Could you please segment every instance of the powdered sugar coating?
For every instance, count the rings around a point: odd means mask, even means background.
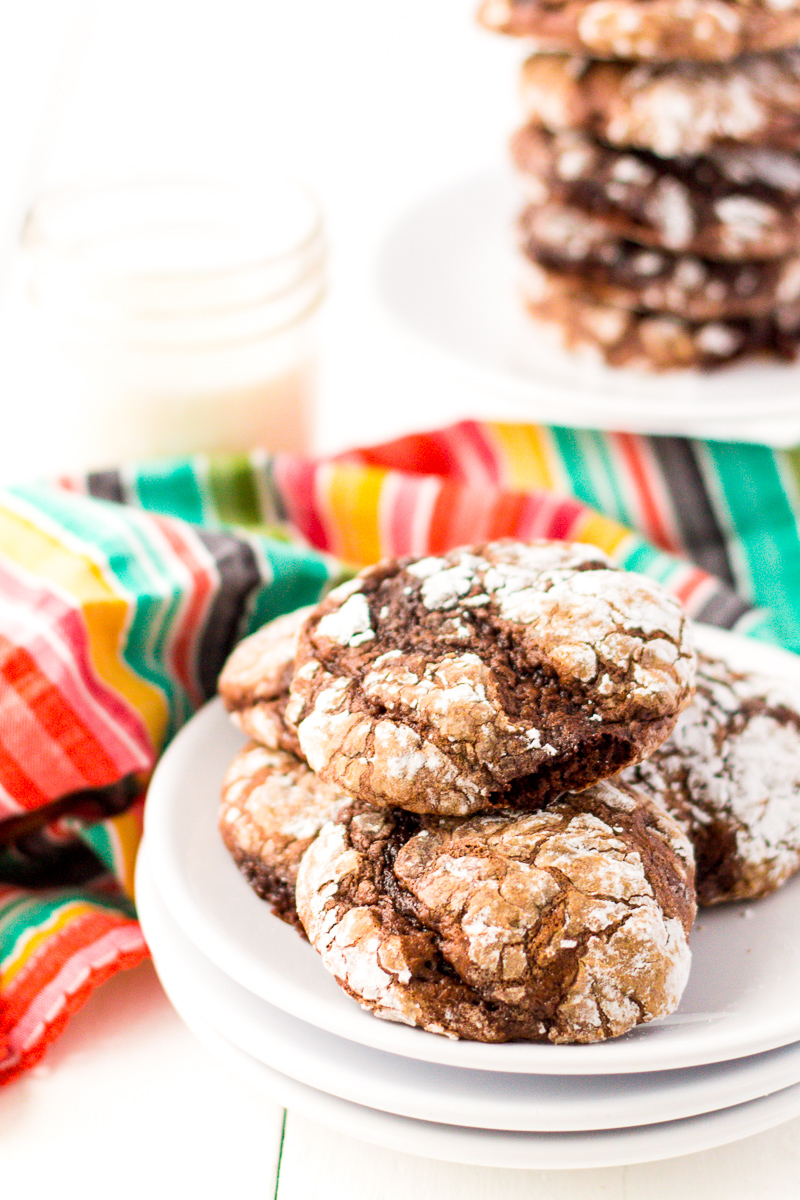
[[[327,821],[336,819],[352,799],[348,795],[316,778],[304,763],[288,752],[270,749],[252,742],[235,756],[224,776],[218,822],[224,843],[247,880],[259,896],[271,902],[274,913],[289,923],[298,925],[294,894],[298,866],[302,855]]]
[[[342,606],[325,615],[320,624],[320,633],[344,646],[357,646],[373,638],[374,634],[370,626],[370,613],[363,594],[356,592],[347,597]]]
[[[696,696],[669,738],[649,760],[624,772],[623,777],[661,802],[686,829],[697,850],[697,895],[703,904],[754,898],[771,892],[800,868],[800,686],[791,681],[732,671],[724,662],[703,656],[699,660]]]
[[[299,632],[303,622],[312,610],[312,606],[307,606],[277,618],[241,641],[228,658],[218,681],[219,692],[235,724],[256,741],[270,748],[282,748],[299,755],[300,749],[295,730],[286,718],[285,710]]]
[[[791,306],[800,315],[800,255],[741,263],[705,259],[691,254],[644,248],[611,232],[603,221],[590,218],[569,206],[554,205],[528,206],[519,220],[523,291],[537,302],[559,291],[577,291],[588,299],[632,310],[648,310],[677,315],[695,322],[745,316],[764,316]]]
[[[592,1042],[615,1036],[677,1008],[689,970],[688,934],[694,915],[691,847],[667,816],[621,787],[601,784],[578,796],[564,797],[539,813],[503,812],[461,820],[414,816],[359,805],[325,828],[302,861],[297,884],[297,907],[310,939],[342,987],[376,1015],[452,1036],[487,1041],[519,1039],[558,1042]]]
[[[667,63],[593,62],[564,55],[533,55],[522,68],[521,95],[525,116],[555,132],[573,129],[590,132],[617,146],[647,149],[662,157],[694,156],[736,144],[790,150],[800,149],[800,52],[793,49],[714,65],[679,61]],[[776,186],[783,186],[788,174],[797,175],[788,165],[778,174]]]
[[[614,570],[597,548],[553,542],[501,542],[460,549],[439,557],[378,564],[359,575],[362,593],[357,637],[342,641],[337,632],[351,625],[338,617],[357,595],[331,593],[307,622],[301,635],[287,716],[297,727],[300,745],[312,769],[358,797],[379,805],[399,805],[413,811],[465,815],[503,803],[518,780],[525,780],[527,795],[538,803],[560,790],[584,787],[645,754],[664,737],[691,694],[694,658],[688,625],[680,607],[649,579]]]
[[[800,36],[800,14],[796,0],[737,0],[560,0],[482,0],[478,18],[490,30],[524,37],[543,52],[566,51],[586,53],[600,59],[727,61],[753,51],[765,51],[796,44]]]
[[[518,131],[512,140],[512,156],[531,210],[564,211],[564,232],[574,257],[581,257],[580,245],[620,236],[643,246],[705,256],[713,260],[732,261],[775,258],[796,253],[800,238],[800,195],[788,183],[795,184],[790,172],[784,172],[786,187],[779,187],[762,176],[745,178],[762,170],[763,163],[754,154],[714,151],[701,158],[659,159],[650,152],[614,148],[581,131],[550,132],[533,124]],[[771,179],[779,177],[778,164],[788,156],[775,154],[768,158],[774,168]],[[565,176],[561,163],[567,157],[569,168]]]
[[[688,367],[714,368],[749,358],[761,357],[786,360],[794,357],[800,344],[800,315],[795,307],[783,313],[778,307],[773,315],[709,321],[687,321],[676,315],[630,309],[593,298],[590,289],[580,288],[540,271],[532,289],[523,293],[526,307],[542,329],[552,331],[555,340],[569,350],[579,351],[610,365],[646,371],[661,371]],[[523,287],[531,276],[528,269]]]

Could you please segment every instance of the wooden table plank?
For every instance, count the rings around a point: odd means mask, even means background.
[[[32,1200],[81,1200],[108,1195],[118,1200],[141,1200],[172,1195],[200,1200],[217,1200],[224,1196],[273,1200],[284,1111],[234,1076],[205,1049],[185,1027],[165,997],[151,964],[146,963],[103,984],[71,1021],[42,1064],[0,1092],[0,1178],[4,1195]]]
[[[381,1149],[333,1132],[290,1111],[287,1116],[276,1200],[420,1200],[423,1196],[442,1200],[665,1200],[702,1195],[703,1200],[749,1200],[759,1195],[772,1200],[796,1200],[800,1187],[800,1119],[726,1147],[649,1164],[618,1168],[552,1171],[479,1168],[446,1163]]]

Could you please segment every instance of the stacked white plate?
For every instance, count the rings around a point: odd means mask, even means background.
[[[521,1043],[490,1045],[457,1041],[376,1019],[359,1008],[325,971],[314,950],[293,929],[275,918],[242,878],[219,838],[216,826],[221,777],[243,740],[217,700],[198,713],[174,740],[159,764],[148,798],[145,843],[137,866],[137,901],[143,928],[165,989],[183,1019],[210,1049],[272,1098],[343,1133],[393,1149],[469,1164],[514,1167],[569,1168],[631,1164],[707,1149],[762,1131],[800,1113],[800,877],[764,901],[701,911],[692,937],[693,971],[678,1013],[619,1039],[591,1046],[556,1046]],[[700,629],[701,647],[743,666],[798,677],[800,657],[717,630]]]
[[[520,299],[521,260],[514,230],[524,199],[518,176],[506,166],[459,180],[421,199],[388,231],[378,251],[372,275],[372,290],[391,344],[400,336],[407,350],[422,356],[425,366],[439,365],[467,388],[473,409],[489,420],[508,419],[593,428],[793,446],[800,440],[800,364],[755,361],[717,372],[685,370],[656,373],[609,367],[587,355],[568,351],[559,346],[556,338],[528,316]]]

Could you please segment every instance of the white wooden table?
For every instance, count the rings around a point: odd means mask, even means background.
[[[481,396],[379,336],[369,304],[368,275],[374,248],[389,223],[414,199],[504,158],[504,142],[515,121],[514,69],[520,49],[476,30],[473,0],[404,0],[401,6],[366,0],[212,0],[143,0],[124,6],[115,0],[30,0],[0,8],[0,389],[4,425],[0,448],[0,482],[61,467],[63,399],[26,321],[15,245],[23,215],[36,192],[46,184],[110,169],[126,174],[202,168],[252,174],[279,165],[312,181],[323,199],[331,237],[333,287],[328,309],[318,445],[333,449],[471,415],[503,412],[495,397]],[[735,1200],[756,1195],[782,1200],[800,1195],[800,1120],[720,1150],[638,1167],[570,1172],[508,1171],[460,1167],[380,1150],[342,1137],[280,1108],[232,1078],[186,1030],[167,1002],[149,963],[104,984],[73,1020],[42,1066],[0,1093],[0,1186],[9,1197],[93,1197],[106,1190],[120,1199],[174,1193],[202,1200],[223,1194],[269,1200],[400,1200],[432,1194],[448,1200],[664,1200],[699,1193],[707,1200]]]
[[[84,1200],[110,1191],[121,1200],[174,1194],[203,1200],[226,1196],[273,1200],[399,1200],[434,1195],[442,1200],[660,1200],[701,1194],[705,1200],[743,1200],[758,1196],[774,1200],[796,1200],[800,1175],[800,1120],[727,1147],[652,1164],[602,1170],[556,1171],[483,1169],[457,1166],[379,1149],[331,1132],[271,1103],[231,1076],[190,1034],[167,1003],[149,962],[104,984],[73,1020],[42,1066],[0,1093],[0,1166],[5,1194],[33,1200]]]

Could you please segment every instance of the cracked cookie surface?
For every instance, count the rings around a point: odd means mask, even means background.
[[[299,630],[314,606],[307,606],[277,618],[242,640],[228,658],[218,681],[218,690],[235,724],[254,740],[268,747],[284,749],[297,755],[301,753],[296,731],[285,716]]]
[[[611,366],[653,371],[697,367],[707,371],[748,359],[794,360],[800,345],[800,317],[796,308],[788,306],[769,315],[699,321],[686,320],[675,314],[628,308],[594,298],[590,288],[540,272],[529,271],[522,282],[523,297],[526,308],[542,329],[552,331],[560,346]]]
[[[288,752],[251,742],[235,756],[224,776],[218,822],[223,842],[248,883],[261,898],[269,902],[275,915],[303,931],[295,907],[295,886],[300,859],[326,822],[335,819],[352,798],[315,777],[306,764]]]
[[[795,0],[765,0],[582,0],[482,0],[478,14],[479,22],[492,31],[525,38],[539,50],[547,52],[562,51],[585,53],[599,59],[727,61],[745,54],[796,45],[800,37],[800,8]]]
[[[732,670],[723,661],[700,655],[695,699],[680,719],[672,735],[648,760],[624,772],[622,778],[662,803],[686,831],[696,850],[698,900],[703,904],[756,898],[775,890],[800,868],[800,687],[795,683]]]
[[[519,221],[520,247],[524,256],[522,290],[535,298],[575,291],[596,302],[632,310],[670,313],[692,321],[748,316],[768,316],[779,311],[783,317],[800,321],[800,255],[739,263],[709,260],[689,254],[645,247],[610,233],[604,223],[570,208],[554,205],[526,208]]]
[[[686,837],[664,811],[619,784],[602,783],[580,794],[564,796],[539,812],[504,811],[462,819],[435,817],[356,804],[323,830],[303,859],[297,881],[297,907],[310,940],[342,987],[374,1015],[454,1037],[491,1042],[518,1040],[589,1043],[618,1035],[677,1008],[689,971],[688,933],[695,915],[692,850]]]
[[[460,815],[516,804],[538,807],[563,790],[579,790],[648,754],[665,738],[692,695],[695,658],[689,624],[680,606],[650,579],[615,569],[597,547],[562,543],[500,541],[417,560],[395,560],[377,564],[330,594],[306,621],[300,639],[287,714],[311,769],[362,800],[417,811]]]
[[[527,118],[555,132],[570,129],[591,134],[620,147],[637,147],[665,157],[697,156],[719,149],[763,150],[764,172],[797,174],[797,166],[769,164],[769,152],[800,150],[800,51],[794,49],[771,55],[755,56],[720,65],[696,64],[679,61],[655,65],[627,62],[599,62],[568,55],[532,55],[521,68],[521,100]]]
[[[701,158],[662,159],[648,152],[614,148],[582,134],[568,133],[553,134],[530,124],[513,135],[511,146],[512,159],[532,208],[562,209],[577,223],[582,222],[609,237],[618,236],[645,246],[739,263],[743,260],[779,258],[796,254],[800,238],[800,160],[784,155],[739,151],[718,151]]]

